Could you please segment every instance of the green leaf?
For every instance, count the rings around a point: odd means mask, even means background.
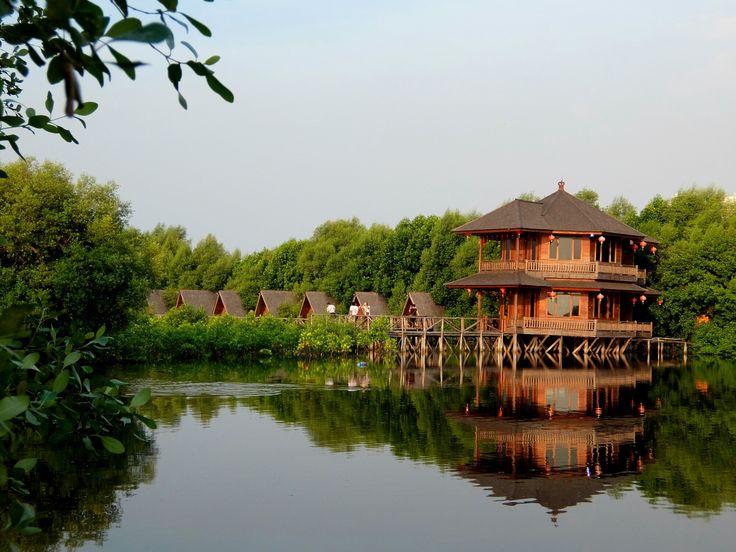
[[[203,35],[207,37],[211,37],[212,33],[208,27],[199,21],[186,14],[182,13],[183,16]]]
[[[98,109],[98,104],[95,102],[87,101],[78,106],[75,111],[75,115],[81,116],[85,116],[89,115],[93,113]]]
[[[30,402],[29,397],[24,395],[25,396],[11,396],[3,398],[0,402],[0,422],[5,422],[24,412],[28,407]]]
[[[150,23],[139,28],[118,36],[113,40],[143,42],[153,44],[159,43],[173,39],[173,35],[170,29],[165,25],[161,23]]]
[[[85,448],[89,451],[94,451],[94,448],[92,444],[91,439],[87,436],[86,436],[82,438],[82,442]]]
[[[40,354],[36,352],[32,352],[25,356],[22,361],[22,369],[28,369],[37,370],[35,365],[40,358]]]
[[[106,330],[106,326],[104,325],[102,325],[97,331],[95,334],[95,339],[99,339],[100,338],[105,334]]]
[[[128,13],[128,11],[127,0],[113,0],[113,1],[118,8],[119,8],[123,15],[127,17]]]
[[[68,370],[62,370],[56,377],[53,382],[52,389],[55,393],[59,393],[63,391],[67,387],[70,378],[70,374]]]
[[[155,429],[158,427],[157,426],[156,422],[152,419],[142,415],[136,413],[136,417],[149,428],[151,429]]]
[[[232,92],[226,87],[213,75],[206,75],[206,80],[210,88],[219,95],[226,101],[230,103],[234,102],[234,96]]]
[[[50,120],[48,116],[44,115],[34,115],[29,117],[27,124],[35,128],[43,128]]]
[[[182,71],[180,63],[173,63],[168,65],[167,69],[168,77],[170,81],[178,91],[178,85],[181,80],[182,76]]]
[[[129,406],[132,408],[136,408],[144,405],[150,400],[151,396],[151,388],[143,388],[137,392],[131,401]]]
[[[99,436],[101,440],[103,447],[109,452],[113,454],[121,454],[125,452],[125,448],[123,444],[117,439],[113,437],[107,436]]]
[[[66,355],[66,356],[63,363],[63,368],[76,363],[77,362],[78,362],[81,357],[81,353],[78,351],[73,351]]]
[[[173,12],[177,10],[178,4],[178,0],[158,0],[159,3],[165,7],[168,11],[172,11]]]
[[[216,55],[214,56],[212,56],[205,61],[204,64],[210,66],[208,65],[213,65],[215,64],[221,59],[220,56]]]
[[[125,18],[114,23],[106,32],[106,36],[115,39],[142,28],[142,22],[136,18]]]
[[[193,55],[196,59],[198,56],[198,54],[196,50],[189,42],[185,41],[181,41],[181,44],[187,48]]]
[[[32,520],[35,516],[35,511],[31,505],[18,501],[13,501],[10,506],[10,522],[12,527],[18,527]]]
[[[50,91],[48,91],[45,103],[45,106],[49,114],[53,113],[54,101],[52,95]]]
[[[178,93],[178,100],[181,107],[186,110],[188,107],[187,102],[183,95],[180,93]]]
[[[37,462],[37,458],[25,458],[20,460],[14,465],[14,469],[18,469],[23,470],[26,474],[30,472],[35,466]]]

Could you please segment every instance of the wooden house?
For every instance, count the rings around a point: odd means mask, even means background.
[[[364,304],[367,304],[370,308],[370,316],[372,317],[386,315],[390,314],[388,304],[383,296],[376,292],[355,292],[351,304],[359,307]]]
[[[256,306],[255,315],[258,316],[266,315],[279,316],[279,310],[282,305],[292,305],[298,303],[298,298],[296,294],[290,291],[274,290],[261,290],[258,299]]]
[[[435,317],[440,317],[444,316],[444,308],[435,303],[430,293],[426,292],[420,292],[412,291],[408,295],[402,311],[402,316]]]
[[[631,227],[593,207],[565,191],[564,182],[559,182],[559,190],[539,201],[516,200],[455,229],[456,234],[480,237],[478,273],[449,283],[448,287],[468,289],[468,293],[475,292],[480,305],[483,294],[496,293],[499,300],[499,328],[504,334],[542,336],[568,336],[588,338],[621,338],[652,337],[652,323],[638,321],[644,314],[643,306],[657,294],[645,286],[646,271],[637,266],[645,257],[656,253],[655,241]],[[491,239],[501,244],[501,258],[492,260],[485,257],[485,246]]]
[[[308,318],[314,314],[327,314],[327,305],[330,304],[335,305],[335,300],[325,293],[318,291],[308,291],[305,294],[301,307],[299,315],[300,318]]]
[[[180,290],[176,302],[175,307],[178,308],[185,305],[189,306],[197,310],[201,309],[209,316],[213,315],[217,298],[217,294],[213,292],[205,290]]]
[[[154,316],[162,316],[169,310],[164,299],[164,290],[151,290],[147,297],[147,313]]]
[[[243,307],[241,298],[238,292],[234,290],[220,290],[217,294],[215,306],[213,311],[214,315],[221,315],[225,314],[236,317],[242,317],[246,315]]]

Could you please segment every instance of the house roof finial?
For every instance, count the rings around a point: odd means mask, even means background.
[[[561,179],[558,183],[559,192],[560,191],[564,191],[565,187],[565,183],[563,179]]]

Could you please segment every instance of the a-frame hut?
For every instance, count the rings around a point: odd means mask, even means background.
[[[208,316],[213,315],[217,296],[214,292],[203,290],[180,290],[176,302],[176,308],[186,305],[190,306],[196,310],[202,309]]]
[[[335,303],[334,299],[325,293],[318,291],[308,291],[305,294],[301,307],[299,315],[300,318],[307,318],[314,314],[327,314],[327,305],[330,304],[334,305]]]
[[[370,308],[370,317],[385,315],[389,315],[390,313],[388,305],[384,297],[376,292],[355,292],[351,304],[359,307],[364,304],[367,304]]]
[[[440,317],[444,316],[444,308],[435,303],[430,293],[426,292],[419,292],[413,291],[408,294],[402,313],[403,316],[436,317]]]
[[[274,290],[260,290],[255,312],[256,317],[269,314],[273,316],[278,316],[281,305],[290,305],[298,303],[298,298],[296,294],[290,291]]]
[[[164,290],[151,290],[147,297],[147,311],[150,315],[157,316],[163,316],[168,310],[164,300]]]
[[[238,292],[234,290],[222,290],[217,293],[217,297],[214,309],[214,315],[221,315],[225,314],[236,317],[242,317],[246,315],[243,307],[241,298]]]

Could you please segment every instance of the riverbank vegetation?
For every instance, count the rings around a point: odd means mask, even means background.
[[[193,325],[197,332],[205,328],[209,336],[238,335],[217,347],[212,339],[188,333],[194,331],[189,325],[176,330],[173,319],[161,323],[140,319],[148,289],[167,289],[170,304],[178,289],[236,289],[247,311],[254,308],[260,289],[281,289],[302,293],[309,290],[322,290],[338,300],[338,312],[345,312],[354,291],[375,291],[387,297],[392,313],[399,313],[408,291],[428,291],[449,315],[475,315],[476,301],[462,290],[449,290],[444,283],[476,271],[478,242],[455,235],[451,230],[477,215],[449,211],[442,215],[422,215],[400,221],[394,228],[382,225],[364,226],[357,218],[324,222],[309,239],[291,239],[278,246],[252,253],[229,252],[211,235],[192,245],[184,228],[160,226],[146,233],[129,226],[130,207],[117,197],[114,184],[99,184],[89,177],[74,180],[64,168],[53,163],[19,162],[3,167],[9,176],[0,191],[0,308],[20,302],[31,302],[59,315],[59,325],[93,332],[104,323],[112,334],[128,344],[145,333],[161,335],[163,343],[182,344],[179,351],[160,351],[160,358],[221,358],[247,350],[249,355],[265,348],[276,354],[298,350],[300,329],[260,328],[276,322],[200,322]],[[660,241],[655,255],[645,258],[649,286],[660,291],[663,304],[648,304],[657,335],[689,339],[697,354],[736,358],[736,204],[721,188],[685,188],[669,199],[657,195],[640,211],[621,196],[603,210]],[[318,327],[310,336],[317,345],[304,345],[300,351],[315,355],[342,353],[359,345],[355,336],[323,338]],[[576,195],[599,208],[598,194],[585,188]],[[492,296],[482,302],[485,313],[493,316],[496,307]],[[273,340],[262,339],[259,333],[277,332]],[[256,334],[246,339],[241,332],[252,331]],[[498,244],[490,243],[489,258]],[[479,205],[484,211],[498,205]],[[203,340],[211,350],[202,353]],[[118,350],[133,350],[122,343]]]

